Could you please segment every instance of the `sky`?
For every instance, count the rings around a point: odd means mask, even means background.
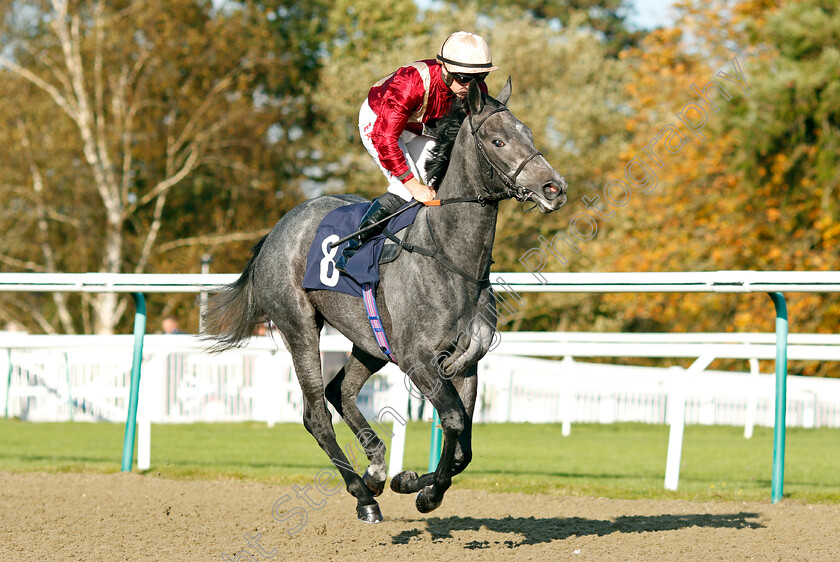
[[[671,22],[668,9],[676,0],[629,0],[629,3],[634,6],[636,14],[629,20],[634,24],[641,28],[652,28],[665,25]],[[435,4],[435,0],[415,0],[416,4],[423,10]]]
[[[669,10],[670,6],[674,3],[674,0],[631,0],[631,4],[635,6],[636,15],[631,18],[632,22],[642,28],[651,28],[670,23]]]
[[[629,20],[640,28],[652,28],[670,23],[671,19],[668,12],[669,8],[676,0],[628,0],[635,8],[636,14]],[[433,4],[435,0],[415,0],[418,6],[422,8],[426,8]],[[212,0],[217,7],[222,4],[225,0]]]

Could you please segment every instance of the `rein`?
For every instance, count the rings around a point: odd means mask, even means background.
[[[492,200],[482,196],[478,196],[476,197],[467,197],[457,198],[437,199],[431,200],[421,203],[425,206],[433,207],[456,203],[463,203],[467,202],[472,203],[480,203],[483,207],[488,203],[496,202],[499,200]]]

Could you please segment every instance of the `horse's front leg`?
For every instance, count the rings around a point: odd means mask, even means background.
[[[440,418],[443,435],[443,443],[440,460],[435,472],[418,477],[414,472],[403,472],[392,479],[391,488],[398,493],[408,493],[419,490],[416,500],[417,509],[424,514],[437,508],[441,503],[446,490],[450,487],[455,463],[455,453],[459,439],[467,423],[467,413],[455,387],[451,381],[438,377],[436,369],[411,370],[411,379],[415,386],[428,397],[433,406],[437,409]]]
[[[456,446],[450,476],[454,476],[462,472],[469,464],[472,458],[471,434],[472,430],[472,421],[475,407],[477,392],[477,364],[467,368],[463,375],[457,375],[452,378],[452,383],[460,399],[465,411],[464,428],[459,437]],[[419,475],[413,471],[403,471],[392,478],[390,485],[392,491],[403,494],[415,493],[434,483],[435,472]]]

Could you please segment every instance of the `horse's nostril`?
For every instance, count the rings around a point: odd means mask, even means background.
[[[551,200],[554,199],[561,194],[561,188],[553,183],[554,182],[550,182],[545,184],[542,188],[543,193],[547,199]]]

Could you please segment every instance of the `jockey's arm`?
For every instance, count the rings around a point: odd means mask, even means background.
[[[398,144],[400,135],[405,131],[409,117],[423,101],[425,89],[420,76],[414,68],[404,68],[396,73],[384,94],[370,138],[378,154],[380,164],[394,176],[400,178],[408,191],[417,200],[423,202],[434,199],[435,194],[434,190],[418,181],[411,172],[405,157]]]

